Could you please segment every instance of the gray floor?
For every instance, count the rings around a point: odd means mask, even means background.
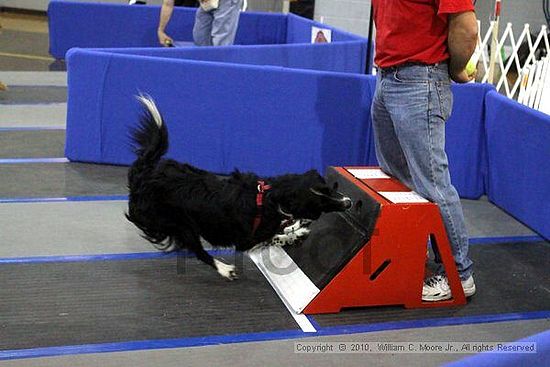
[[[29,107],[28,105],[3,105],[0,109],[0,128],[9,128],[13,127],[24,128],[30,127],[57,128],[65,128],[66,123],[67,103],[53,103],[55,104],[41,105]],[[2,92],[8,94],[11,92]]]
[[[12,85],[10,89],[10,93],[4,93],[0,95],[0,105],[17,104],[21,105],[30,104],[40,104],[63,103],[67,102],[67,91],[66,87],[46,86],[14,86]]]
[[[55,130],[21,130],[3,131],[0,137],[0,159],[29,158],[57,158],[64,157],[64,152],[65,130]]]
[[[12,164],[0,163],[0,258],[64,255],[79,255],[148,252],[153,250],[123,217],[127,201],[120,200],[65,201],[61,198],[69,196],[118,195],[125,194],[125,168],[67,163],[40,163]],[[550,325],[549,319],[423,328],[296,339],[231,344],[200,347],[65,356],[7,361],[0,362],[0,366],[212,366],[218,365],[233,366],[367,366],[438,366],[445,362],[464,358],[464,354],[350,354],[306,355],[294,353],[294,343],[302,341],[377,341],[512,341],[548,329]],[[66,116],[66,72],[48,72],[52,61],[0,56],[0,79],[11,88],[0,96],[0,158],[42,157],[49,158],[62,156],[63,148],[58,129],[64,129]],[[535,235],[532,231],[483,198],[479,201],[463,200],[468,228],[472,237],[499,237]],[[0,50],[15,54],[33,54],[40,57],[47,57],[47,37],[43,34],[5,30],[0,36]],[[58,198],[54,201],[25,202],[33,198]],[[41,146],[36,140],[40,133],[49,143]],[[27,134],[25,128],[39,128]],[[2,130],[8,128],[22,131]]]
[[[77,163],[24,163],[22,164],[8,164],[0,165],[0,197],[63,197],[105,195],[121,195],[127,193],[126,184],[127,167],[107,166]]]
[[[0,258],[43,256],[91,255],[122,253],[149,252],[153,251],[151,245],[141,238],[133,226],[125,219],[124,215],[127,205],[126,201],[93,201],[89,202],[50,202],[28,203],[12,203],[0,204],[0,225],[2,229],[2,244],[0,248]]]

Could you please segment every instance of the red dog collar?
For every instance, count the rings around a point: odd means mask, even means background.
[[[260,224],[262,219],[263,209],[263,204],[264,194],[267,190],[272,189],[270,185],[265,184],[265,182],[261,180],[258,180],[258,184],[257,188],[258,192],[256,196],[256,199],[257,213],[254,219],[252,233],[253,237]]]

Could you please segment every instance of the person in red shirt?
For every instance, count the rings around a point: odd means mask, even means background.
[[[438,204],[441,211],[465,294],[470,297],[476,290],[473,275],[472,262],[468,256],[468,236],[458,193],[451,183],[445,147],[445,122],[449,118],[452,108],[451,80],[462,84],[471,80],[475,75],[468,75],[465,68],[475,49],[478,29],[472,0],[372,0],[376,30],[375,63],[377,67],[377,86],[372,105],[372,115],[377,157],[382,169],[424,197]],[[435,275],[425,280],[422,296],[423,301],[436,301],[449,299],[452,295],[437,251],[434,247],[435,257],[438,268]]]

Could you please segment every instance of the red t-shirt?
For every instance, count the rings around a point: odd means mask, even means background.
[[[471,0],[372,0],[376,30],[376,47],[375,64],[382,68],[394,66],[409,62],[416,62],[428,64],[433,64],[446,60],[449,56],[447,48],[448,22],[448,14],[475,10]]]

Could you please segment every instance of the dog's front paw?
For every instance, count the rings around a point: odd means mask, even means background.
[[[295,231],[294,232],[293,234],[296,236],[296,239],[301,240],[308,236],[310,232],[310,229],[307,227],[301,227]]]
[[[232,281],[238,279],[238,276],[234,265],[225,264],[225,263],[216,259],[214,259],[214,263],[217,270],[220,275],[225,278]]]
[[[309,227],[313,222],[313,220],[307,219],[300,219],[299,222],[301,227]]]
[[[289,239],[288,235],[284,234],[286,235],[276,235],[271,239],[270,244],[270,245],[275,246],[285,246],[289,244]]]
[[[292,224],[283,228],[283,233],[285,234],[289,234],[298,231],[303,228],[307,228],[312,222],[311,220],[305,219],[300,219],[298,220],[297,220]]]
[[[300,221],[298,220],[290,222],[287,226],[285,222],[285,224],[283,224],[283,234],[288,234],[293,232],[299,228],[300,228]]]
[[[276,235],[271,239],[271,244],[275,246],[284,246],[295,245],[299,243],[309,234],[310,230],[307,228],[301,228],[296,231],[288,233],[289,234]]]

